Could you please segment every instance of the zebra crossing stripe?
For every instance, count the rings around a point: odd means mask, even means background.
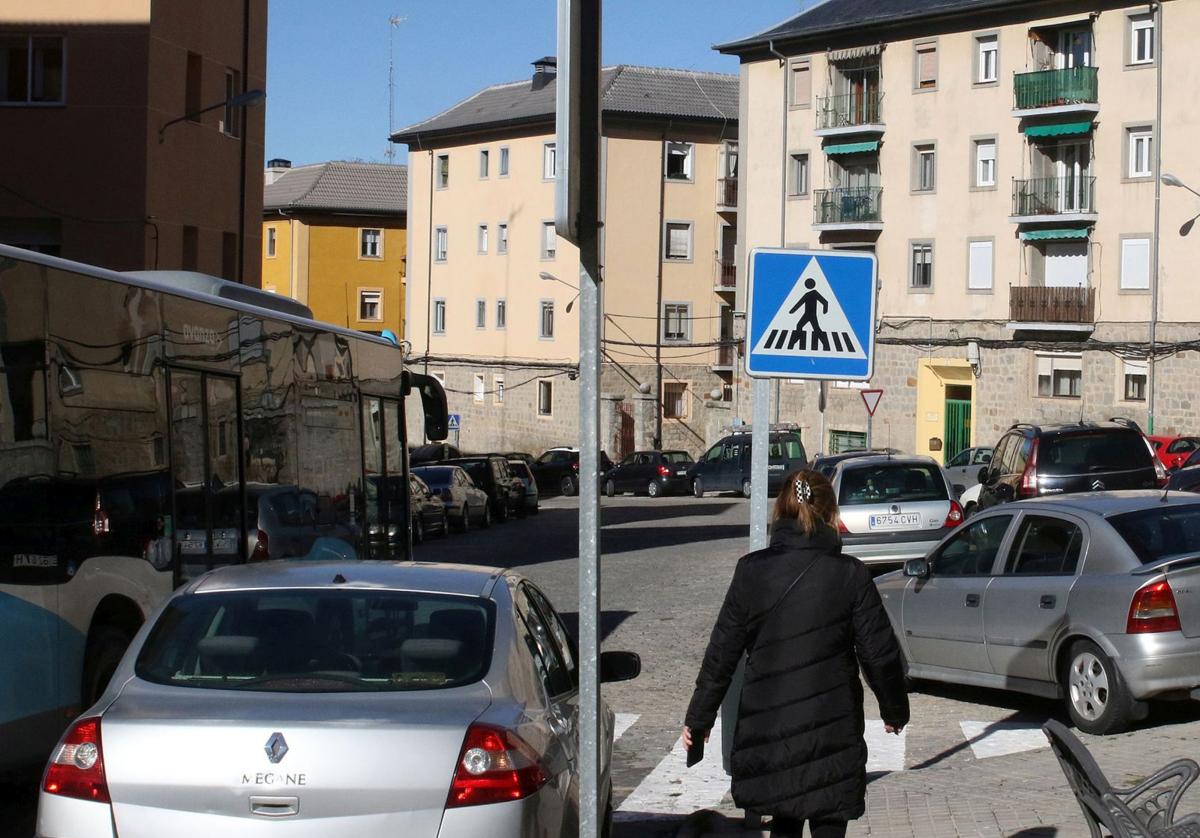
[[[883,720],[867,720],[864,735],[868,751],[867,772],[890,772],[903,771],[905,767],[907,727],[899,735],[886,733]]]
[[[1030,723],[970,721],[960,721],[960,727],[976,758],[983,759],[1014,754],[1048,747],[1048,741],[1038,725]]]
[[[827,336],[832,342],[832,346],[826,344],[819,347],[814,345],[810,351],[808,345],[810,332],[805,329],[792,330],[779,328],[770,330],[764,343],[764,348],[770,350],[796,351],[802,353],[809,351],[814,352],[827,352],[831,354],[852,354],[856,352],[854,340],[850,333],[845,331],[837,332],[829,332]]]
[[[640,718],[640,714],[622,713],[616,713],[614,722],[613,741],[615,742],[620,739],[629,728]]]
[[[675,743],[672,749],[625,799],[614,814],[614,819],[618,821],[644,820],[650,817],[671,815],[685,816],[702,809],[718,807],[729,790],[730,780],[724,771],[721,756],[721,728],[719,719],[715,722],[704,759],[690,769],[686,767],[686,752],[681,736]]]

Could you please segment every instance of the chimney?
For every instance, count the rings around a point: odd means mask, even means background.
[[[545,56],[532,62],[534,69],[532,80],[532,90],[537,91],[542,89],[555,80],[557,71],[557,64],[555,56]]]
[[[279,158],[273,158],[267,162],[265,177],[265,185],[269,185],[275,182],[283,173],[291,168],[292,164],[290,160]]]

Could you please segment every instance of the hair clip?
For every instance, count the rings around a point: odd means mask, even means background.
[[[811,502],[813,494],[811,486],[807,480],[800,479],[795,482],[794,487],[794,492],[797,502],[804,504]]]

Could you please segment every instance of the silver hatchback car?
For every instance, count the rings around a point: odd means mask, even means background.
[[[1101,734],[1119,731],[1146,713],[1146,700],[1156,698],[1200,698],[1200,501],[1193,495],[1138,490],[1061,496],[1010,503],[977,514],[922,559],[910,561],[902,571],[875,580],[904,653],[910,677],[1011,690],[1064,699],[1071,718],[1082,731]]]
[[[45,772],[39,801],[38,835],[68,838],[178,838],[222,836],[360,836],[403,835],[407,838],[574,835],[578,816],[575,647],[561,619],[539,588],[512,572],[451,565],[330,562],[305,564],[275,563],[224,568],[202,576],[175,593],[136,636],[104,696],[65,733]],[[641,665],[632,653],[607,652],[600,659],[602,680],[635,678]],[[611,795],[612,712],[601,713],[602,795]]]

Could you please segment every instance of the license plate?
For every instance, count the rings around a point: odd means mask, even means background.
[[[188,539],[184,539],[180,541],[180,553],[187,555],[205,554],[206,550],[205,539],[198,539],[194,540]]]
[[[675,472],[676,476],[686,476],[686,470],[679,470]]]
[[[236,539],[232,538],[213,538],[213,554],[231,554],[236,552]]]
[[[869,516],[869,529],[892,529],[916,527],[920,525],[920,513],[895,513],[891,514],[873,515]]]

